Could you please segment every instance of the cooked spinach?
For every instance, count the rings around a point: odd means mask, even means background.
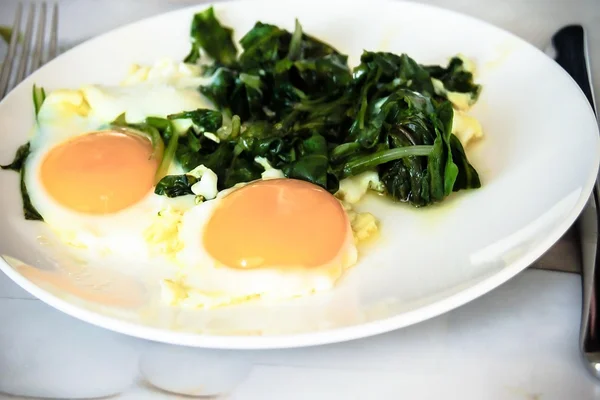
[[[457,57],[452,57],[446,68],[436,65],[424,67],[431,77],[437,79],[442,82],[447,91],[465,93],[472,93],[475,100],[481,90],[481,86],[473,82],[473,74],[466,68],[464,59]]]
[[[25,144],[20,146],[17,150],[15,156],[13,160],[10,164],[0,166],[0,168],[7,170],[12,170],[18,172],[22,169],[30,151],[30,143],[28,142]]]
[[[436,95],[449,100],[451,95],[461,95],[461,102],[469,106],[475,104],[479,97],[482,87],[474,82],[472,72],[468,69],[465,61],[460,57],[453,57],[445,68],[440,66],[428,66],[424,68],[429,72],[431,79],[434,83]]]
[[[193,20],[190,33],[192,41],[192,48],[185,60],[187,62],[196,62],[200,56],[200,49],[204,50],[206,54],[218,63],[224,65],[228,65],[236,61],[237,54],[237,50],[233,42],[232,37],[233,29],[222,26],[215,16],[213,6],[204,11],[196,14]]]
[[[459,56],[451,58],[447,66],[421,65],[406,54],[364,51],[357,67],[350,69],[347,62],[348,57],[330,45],[306,33],[296,19],[293,33],[272,24],[258,22],[239,40],[239,48],[234,42],[232,29],[222,25],[211,7],[194,16],[190,29],[191,49],[184,62],[199,63],[204,55],[213,60],[202,67],[203,75],[211,77],[210,83],[197,89],[213,102],[217,110],[186,110],[163,118],[149,117],[141,123],[130,124],[122,114],[110,125],[115,129],[126,129],[149,138],[153,146],[153,155],[161,160],[156,175],[155,194],[173,197],[193,194],[191,188],[199,179],[191,171],[202,164],[217,174],[219,190],[260,178],[265,161],[288,177],[313,182],[334,194],[338,191],[340,180],[371,170],[377,171],[386,195],[394,200],[421,207],[442,201],[453,192],[481,187],[477,171],[469,162],[461,142],[452,132],[453,105],[467,108],[478,100],[482,87],[475,82],[468,62]],[[44,220],[31,203],[25,184],[25,162],[31,150],[27,143],[18,149],[13,162],[0,168],[19,172],[24,214],[28,220]],[[44,89],[34,85],[32,91],[36,117],[46,96]],[[180,175],[166,175],[174,161],[184,170]]]
[[[203,109],[198,109],[193,111],[187,111],[167,116],[167,120],[187,119],[191,120],[200,133],[207,132],[215,132],[222,126],[222,114],[218,111]]]
[[[156,185],[155,189],[155,193],[159,195],[164,195],[168,197],[176,197],[185,195],[189,195],[193,194],[191,187],[194,184],[199,180],[193,176],[184,174],[182,175],[168,175],[161,179],[161,181]]]
[[[481,187],[477,172],[469,162],[460,141],[452,134],[453,106],[449,100],[451,92],[467,94],[471,105],[475,102],[481,90],[461,57],[453,57],[446,67],[421,65],[406,54],[364,51],[359,65],[352,70],[348,67],[347,57],[328,44],[308,35],[297,20],[293,32],[260,21],[239,40],[241,51],[238,55],[231,41],[232,31],[219,23],[211,8],[195,16],[192,26],[192,54],[199,55],[202,50],[216,61],[203,67],[204,73],[212,78],[210,84],[198,88],[221,112],[201,110],[180,113],[179,118],[192,118],[194,127],[180,137],[176,159],[186,172],[201,164],[214,170],[218,177],[219,189],[225,189],[237,183],[259,178],[263,167],[254,161],[256,157],[265,158],[273,168],[281,169],[287,177],[309,181],[336,193],[340,180],[368,170],[377,170],[388,197],[420,207],[440,202],[454,191]],[[191,183],[184,174],[163,179],[160,190],[168,195],[191,193]],[[204,137],[203,132],[217,132],[220,139],[218,143]],[[224,49],[227,57],[215,55],[216,49]],[[186,62],[198,62],[199,56],[187,57]]]
[[[43,218],[32,204],[24,181],[25,175],[25,162],[30,153],[30,143],[28,142],[17,149],[13,162],[7,165],[0,166],[0,168],[7,170],[12,170],[20,173],[20,188],[22,200],[23,213],[26,220],[34,220],[43,221]]]
[[[36,209],[31,202],[25,183],[25,168],[21,168],[20,173],[20,188],[22,197],[23,207],[24,216],[26,220],[43,221],[43,218]]]
[[[46,97],[46,94],[44,89],[35,85],[33,85],[32,91],[35,113],[36,117]]]
[[[311,136],[299,142],[297,148],[297,159],[284,165],[282,169],[286,177],[304,180],[313,183],[329,190],[334,193],[338,190],[338,178],[331,170],[326,139],[318,133],[313,133]]]
[[[30,143],[28,142],[19,147],[16,152],[14,159],[10,164],[0,166],[3,170],[10,170],[18,172],[20,176],[20,190],[21,194],[23,211],[25,219],[30,220],[36,220],[43,221],[43,218],[32,204],[25,184],[25,167],[26,161],[30,153]],[[41,87],[33,85],[32,90],[32,95],[36,119],[39,111],[46,97],[45,90]]]
[[[332,47],[303,32],[300,24],[296,20],[296,28],[293,34],[274,25],[258,22],[240,41],[241,53],[234,62],[216,62],[205,69],[205,73],[212,76],[211,83],[200,88],[201,92],[229,117],[237,114],[243,121],[260,120],[277,121],[291,112],[300,100],[339,93],[351,82],[352,76],[346,62],[347,58]],[[218,24],[204,30],[207,37],[217,37],[222,27]],[[222,37],[221,41],[215,41],[210,44],[217,47],[228,47],[230,38]],[[193,49],[198,42],[194,41]]]

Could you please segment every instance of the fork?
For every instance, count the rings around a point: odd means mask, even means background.
[[[0,99],[4,98],[11,88],[19,83],[34,71],[57,55],[58,17],[58,5],[55,3],[49,6],[47,2],[37,3],[31,3],[25,13],[23,1],[18,3],[7,53],[0,74]],[[23,15],[26,20],[25,31],[20,41],[21,24]],[[48,18],[48,10],[51,6],[50,28],[47,35],[46,23]]]

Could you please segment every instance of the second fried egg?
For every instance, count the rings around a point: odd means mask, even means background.
[[[185,292],[184,297],[199,296],[204,299],[186,299],[198,305],[207,306],[211,303],[232,303],[256,296],[263,298],[288,298],[331,289],[346,269],[357,262],[357,251],[349,218],[341,203],[331,194],[319,187],[308,182],[291,179],[269,179],[258,181],[220,193],[216,199],[197,206],[184,214],[179,233],[184,248],[177,254],[177,259],[183,267],[178,282],[168,281],[164,283],[173,294],[175,285]],[[181,299],[172,298],[171,303]]]

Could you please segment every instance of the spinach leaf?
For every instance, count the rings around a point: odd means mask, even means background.
[[[215,152],[220,144],[205,136],[205,133],[215,134],[222,126],[223,117],[221,113],[217,111],[204,109],[191,110],[167,116],[169,120],[186,119],[190,119],[193,125],[182,135],[178,136],[178,142],[177,149],[175,153],[175,159],[182,167],[185,171],[189,171],[201,164],[205,158]]]
[[[347,65],[347,56],[338,54],[332,54],[319,58],[313,58],[300,60],[293,63],[292,66],[300,79],[297,80],[295,87],[304,92],[309,93],[314,96],[322,96],[337,90],[346,86],[351,82],[352,77]]]
[[[450,138],[450,142],[453,160],[455,160],[458,167],[458,172],[453,187],[453,191],[457,191],[465,189],[473,189],[481,187],[481,182],[477,172],[473,166],[468,161],[462,145],[458,138],[452,134]]]
[[[292,38],[290,33],[274,25],[257,22],[251,30],[243,36],[240,42],[243,51],[238,60],[240,65],[243,70],[250,70],[268,66],[274,64],[277,60],[285,58],[289,50],[289,45]]]
[[[293,34],[274,25],[257,22],[255,25],[240,41],[243,51],[239,58],[239,62],[242,68],[246,70],[259,67],[269,67],[279,60],[287,59],[291,61],[322,58],[329,55],[340,54],[337,50],[331,46],[311,36],[304,33],[298,19],[295,22],[295,29]]]
[[[361,95],[366,95],[369,99],[385,97],[396,90],[401,88],[415,91],[427,96],[432,95],[434,91],[429,72],[406,54],[397,55],[392,53],[384,52],[374,52],[364,51],[361,57],[361,63],[353,71],[355,88],[364,92],[364,86],[368,85],[369,90]]]
[[[44,89],[35,85],[33,85],[32,92],[36,118],[42,105],[46,97],[46,94]]]
[[[222,116],[221,112],[207,109],[197,109],[192,111],[186,111],[175,114],[168,115],[166,119],[170,120],[185,119],[190,119],[199,132],[209,132],[214,133],[222,126]]]
[[[457,190],[461,187],[455,187],[455,183],[459,174],[459,167],[454,161],[454,154],[459,150],[453,150],[456,145],[452,139],[451,131],[453,112],[451,104],[446,101],[439,104],[428,98],[416,93],[401,90],[394,96],[390,96],[389,100],[398,98],[395,105],[399,107],[395,116],[393,130],[388,133],[388,144],[398,148],[414,149],[426,144],[432,149],[426,158],[420,157],[408,157],[380,166],[380,174],[383,182],[388,192],[394,200],[409,202],[417,207],[424,206],[441,201],[453,191]],[[476,174],[470,176],[468,185],[464,184],[462,188],[475,187]],[[402,101],[397,97],[401,95]],[[468,172],[474,172],[473,168]]]
[[[26,220],[32,220],[43,221],[43,218],[32,204],[25,184],[25,162],[30,153],[30,143],[28,142],[18,148],[13,162],[7,165],[0,166],[0,168],[7,170],[12,170],[20,173],[20,189],[22,200],[23,213]]]
[[[332,149],[331,156],[335,169],[341,178],[355,175],[377,167],[388,194],[395,200],[408,202],[415,206],[425,206],[442,200],[453,191],[458,172],[458,166],[454,163],[451,141],[451,132],[453,113],[451,104],[446,101],[440,103],[428,96],[405,89],[399,89],[385,97],[381,104],[370,111],[367,122],[362,130],[355,131],[350,137],[353,141],[340,144]]]
[[[254,161],[243,156],[236,156],[232,161],[232,162],[226,171],[223,183],[223,188],[229,188],[234,186],[239,183],[252,181],[260,178],[263,168],[256,163]]]
[[[199,161],[197,165],[204,165],[215,173],[218,177],[218,185],[219,191],[229,187],[224,184],[228,171],[232,165],[234,160],[234,145],[230,142],[225,142],[218,146],[215,151],[202,153],[198,154],[198,159]]]
[[[381,52],[371,52],[365,51],[361,57],[361,64],[354,69],[353,93],[357,98],[356,105],[350,114],[355,118],[349,134],[367,148],[374,147],[377,141],[385,115],[381,115],[379,108],[386,98],[399,89],[407,89],[420,93],[424,96],[430,96],[434,94],[434,89],[428,72],[407,55],[403,54],[399,56],[391,53]],[[392,110],[382,110],[387,112]]]
[[[183,61],[187,63],[196,63],[200,56],[200,49],[204,50],[213,60],[222,65],[229,65],[235,62],[237,55],[237,50],[232,39],[233,29],[222,26],[215,15],[213,7],[209,7],[205,11],[195,14],[192,23],[190,34],[192,43],[192,47],[189,53]]]
[[[330,170],[327,143],[324,137],[315,133],[310,137],[302,141],[298,145],[298,155],[296,160],[283,166],[283,171],[286,177],[304,180],[315,184],[334,192],[337,191],[337,187],[328,187],[328,183],[333,183],[328,178]]]
[[[263,89],[265,86],[262,81],[260,76],[247,73],[242,73],[236,70],[228,68],[219,68],[213,76],[210,85],[202,86],[198,89],[215,104],[222,112],[229,116],[237,115],[245,120],[251,117],[257,118],[261,118],[265,116],[263,109]]]
[[[157,169],[155,176],[155,184],[168,174],[169,169],[175,158],[176,152],[178,145],[178,136],[169,120],[169,123],[163,132],[163,139],[167,140],[167,145],[164,151],[163,157]]]
[[[16,152],[15,156],[13,160],[10,164],[0,166],[0,168],[7,170],[12,170],[18,172],[22,169],[25,162],[30,152],[30,143],[28,142],[19,147]]]
[[[296,28],[293,34],[276,26],[259,22],[239,41],[243,50],[235,64],[208,69],[207,73],[213,74],[210,85],[200,86],[200,91],[205,95],[221,110],[229,116],[238,115],[243,121],[266,120],[274,121],[293,113],[298,102],[305,99],[315,99],[334,93],[341,93],[353,78],[347,65],[347,57],[339,53],[332,47],[302,32],[302,26],[296,20]]]
[[[217,69],[212,76],[210,85],[200,86],[199,91],[204,95],[218,108],[224,113],[229,116],[232,116],[233,114],[240,115],[239,110],[246,106],[243,104],[238,104],[239,100],[233,98],[233,94],[236,89],[237,83],[238,72],[232,69],[222,67]]]
[[[295,21],[295,28],[290,41],[287,57],[287,59],[291,60],[295,60],[301,58],[302,45],[303,31],[300,23],[297,18]]]
[[[26,220],[41,221],[45,220],[37,210],[31,202],[25,183],[25,168],[20,169],[20,187],[22,198],[24,217]]]
[[[168,175],[162,178],[157,184],[153,193],[160,195],[164,195],[171,198],[180,196],[193,194],[191,186],[199,180],[191,175],[181,174],[183,175]]]
[[[445,68],[437,65],[427,66],[424,67],[431,77],[440,80],[443,84],[446,90],[453,92],[468,93],[472,93],[475,99],[477,98],[481,89],[480,85],[474,83],[473,74],[466,68],[464,60],[459,57],[452,57]]]

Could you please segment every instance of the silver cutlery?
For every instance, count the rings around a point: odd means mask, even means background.
[[[16,14],[8,47],[8,51],[0,73],[0,100],[4,97],[13,87],[42,65],[57,55],[58,19],[58,4],[38,3],[30,3],[27,8],[21,1],[17,6]],[[21,26],[25,18],[25,29],[23,34],[20,38]],[[49,28],[45,27],[49,21]]]
[[[582,314],[580,336],[580,352],[589,371],[595,376],[600,378],[600,324],[598,291],[600,281],[597,282],[600,264],[597,253],[599,243],[598,238],[600,187],[597,179],[592,195],[575,225],[578,229],[581,255],[582,288],[583,295],[582,302]],[[586,38],[584,28],[580,25],[571,25],[561,28],[552,38],[553,57],[571,76],[578,84],[590,103],[597,116],[590,72]]]

